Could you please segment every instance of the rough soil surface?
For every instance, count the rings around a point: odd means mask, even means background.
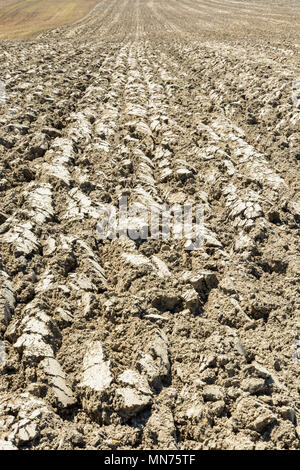
[[[0,41],[0,79],[6,86],[6,102],[0,103],[0,336],[0,449],[300,449],[300,427],[299,375],[300,351],[299,322],[299,206],[300,107],[292,85],[299,77],[299,1],[184,1],[104,0],[82,22],[48,31],[33,41]],[[187,251],[183,240],[100,240],[96,232],[98,210],[102,203],[117,205],[121,196],[146,205],[191,201],[205,206],[206,237],[202,250]]]

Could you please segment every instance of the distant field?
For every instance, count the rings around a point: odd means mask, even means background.
[[[19,38],[23,39],[33,37],[43,30],[49,29],[63,24],[72,23],[85,16],[100,0],[0,0],[0,39],[8,39]]]

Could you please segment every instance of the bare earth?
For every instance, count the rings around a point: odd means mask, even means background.
[[[0,372],[0,449],[300,449],[300,420],[299,253],[300,61],[300,1],[168,0],[102,0],[88,14],[81,12],[73,25],[60,26],[62,20],[52,22],[53,28],[28,41],[0,40]],[[187,251],[184,239],[156,240],[100,239],[96,229],[101,205],[109,203],[117,207],[121,195],[149,207],[191,201],[205,208],[205,241],[201,250]],[[19,4],[18,21],[27,21],[28,2],[14,2]],[[21,27],[11,23],[5,34],[19,36]],[[36,18],[40,28],[41,10]]]

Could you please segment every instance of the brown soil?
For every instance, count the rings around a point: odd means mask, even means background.
[[[0,370],[0,449],[300,449],[300,423],[299,380],[300,347],[299,326],[299,206],[300,107],[294,85],[299,78],[300,16],[299,1],[185,1],[104,0],[84,19],[72,25],[56,27],[29,41],[0,40],[0,79],[6,87],[6,102],[0,102]],[[205,207],[206,238],[202,250],[186,251],[183,240],[101,240],[97,235],[97,211],[103,202],[116,205],[124,193],[133,202],[151,205],[191,200]]]

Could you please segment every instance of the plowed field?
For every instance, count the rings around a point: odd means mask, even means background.
[[[45,11],[38,10],[34,29],[28,7],[43,2],[1,2],[0,23],[7,21],[0,43],[0,447],[4,449],[300,449],[299,225],[300,89],[300,1],[104,0],[70,17],[51,18],[43,23]],[[121,198],[127,198],[128,206],[157,211],[164,205],[201,207],[205,213],[201,248],[191,250],[189,236],[130,236],[100,237],[99,225],[104,207],[117,212]],[[146,221],[141,216],[133,216],[128,223],[134,230]],[[8,38],[23,36],[23,29],[36,37],[21,41]],[[15,24],[5,13],[18,11]],[[85,2],[58,2],[67,5]]]

